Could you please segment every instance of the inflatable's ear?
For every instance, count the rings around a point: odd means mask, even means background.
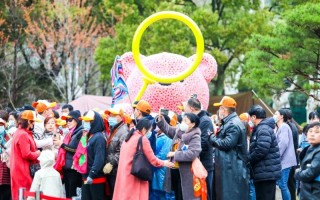
[[[124,76],[125,80],[127,80],[131,73],[136,67],[136,64],[134,60],[132,52],[128,52],[124,54],[121,57],[121,61],[123,68],[124,72]],[[145,56],[141,55],[142,60]]]
[[[217,63],[213,56],[207,53],[204,53],[203,56],[201,63],[200,63],[198,68],[200,69],[207,83],[208,83],[216,76],[217,70]],[[194,55],[189,58],[193,62],[195,58],[195,55]]]

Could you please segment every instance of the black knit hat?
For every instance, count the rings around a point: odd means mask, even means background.
[[[81,112],[78,110],[73,110],[75,111],[70,111],[67,117],[71,117],[72,118],[76,121],[78,125],[82,123],[81,122],[79,119],[81,116]]]

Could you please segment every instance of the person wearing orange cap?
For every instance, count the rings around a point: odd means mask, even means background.
[[[51,110],[46,104],[39,102],[33,102],[32,105],[35,109],[37,113],[37,118],[41,120],[40,122],[35,123],[34,132],[34,137],[39,140],[42,139],[45,129],[44,125],[44,121],[47,117],[51,117],[52,111],[49,110]],[[40,148],[42,147],[37,147]]]
[[[127,136],[129,132],[128,127],[123,121],[124,113],[122,109],[118,107],[113,107],[115,108],[110,108],[105,111],[105,114],[109,116],[108,121],[110,129],[110,135],[107,139],[106,146],[106,164],[103,169],[103,173],[107,174],[107,178],[110,188],[111,192],[110,196],[112,197],[113,195],[115,184],[116,179],[120,153],[121,146],[123,142]]]
[[[155,154],[156,148],[156,133],[154,130],[155,127],[154,118],[150,115],[152,110],[150,105],[147,101],[143,100],[140,100],[134,109],[134,115],[137,122],[139,122],[140,119],[145,118],[149,120],[152,124],[152,129],[151,133],[148,134],[147,137],[148,138],[152,149]]]
[[[28,192],[32,183],[32,179],[31,175],[29,171],[31,165],[39,162],[37,160],[40,154],[40,152],[37,148],[34,140],[32,131],[35,123],[36,119],[33,112],[29,110],[25,110],[21,114],[18,122],[19,126],[17,130],[13,136],[13,140],[11,145],[10,164],[11,182],[12,200],[18,200],[18,192],[19,188],[25,188]]]
[[[221,126],[217,135],[211,134],[208,141],[216,148],[215,153],[215,184],[215,189],[216,199],[222,200],[239,199],[249,199],[249,182],[247,166],[247,142],[245,128],[243,124],[236,113],[236,101],[230,97],[226,96],[218,103],[214,103],[214,106],[219,106],[218,114],[221,121]]]

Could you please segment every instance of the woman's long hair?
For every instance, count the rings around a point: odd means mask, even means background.
[[[144,129],[143,128],[146,130],[149,130],[151,128],[152,124],[150,120],[146,118],[141,118],[143,119],[138,120],[138,122],[135,129],[134,128],[130,130],[130,131],[126,139],[125,138],[126,143],[131,137],[136,130],[139,130],[140,132]]]

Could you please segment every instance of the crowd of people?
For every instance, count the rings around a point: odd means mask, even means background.
[[[16,110],[0,110],[0,200],[18,200],[20,187],[32,192],[39,191],[48,196],[66,198],[78,197],[84,200],[102,200],[106,199],[121,200],[163,200],[167,199],[186,200],[228,200],[233,199],[246,200],[275,200],[276,184],[281,189],[282,200],[292,200],[298,198],[302,200],[320,199],[320,115],[315,111],[309,114],[309,123],[302,128],[293,120],[291,109],[283,108],[275,112],[274,117],[267,118],[264,108],[256,104],[245,113],[236,113],[237,103],[233,98],[226,96],[218,103],[213,105],[219,108],[217,113],[211,114],[204,110],[196,95],[192,96],[180,105],[181,113],[176,113],[163,108],[158,111],[153,110],[148,102],[144,100],[137,101],[132,104],[133,114],[125,113],[123,108],[117,105],[104,111],[90,110],[84,113],[67,104],[62,107],[60,114],[55,110],[57,103],[44,100],[39,100]],[[132,171],[139,147],[141,148],[146,162],[151,166],[152,177],[146,181]]]

